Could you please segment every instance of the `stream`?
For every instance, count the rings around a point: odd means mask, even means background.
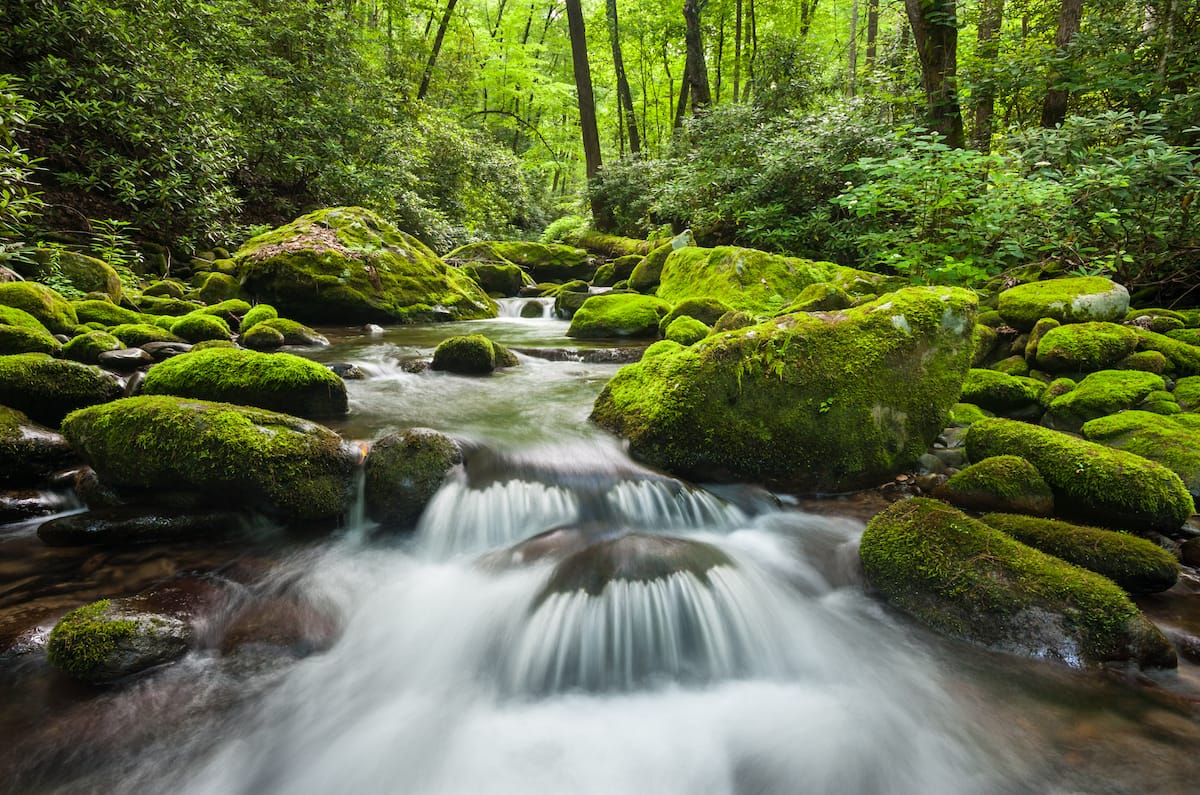
[[[1072,670],[934,637],[865,593],[857,563],[857,541],[875,505],[870,496],[806,502],[747,485],[702,487],[645,469],[587,420],[595,396],[620,366],[611,346],[567,339],[565,322],[547,316],[521,319],[511,298],[497,320],[366,330],[321,329],[334,343],[311,358],[355,364],[367,377],[347,382],[352,413],[332,426],[347,438],[369,440],[415,425],[454,434],[469,448],[468,469],[451,474],[409,538],[380,537],[355,509],[337,534],[313,538],[261,523],[233,542],[112,549],[43,547],[33,522],[0,526],[0,789],[14,793],[288,793],[634,793],[696,795],[703,793],[1187,793],[1200,791],[1200,689],[1194,664],[1154,675]],[[94,599],[135,593],[150,587],[194,606],[202,645],[178,663],[120,687],[89,689],[49,670],[42,649],[50,626],[67,610]],[[701,575],[685,569],[651,581],[615,580],[598,593],[550,588],[555,562],[551,557],[515,561],[508,549],[537,534],[565,527],[591,540],[678,538],[712,547],[722,561]],[[522,365],[482,379],[413,371],[405,363],[428,357],[441,338],[480,332],[518,351]],[[1143,605],[1155,619],[1200,632],[1200,583],[1185,578],[1169,595]]]

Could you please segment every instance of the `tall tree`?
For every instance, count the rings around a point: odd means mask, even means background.
[[[636,116],[633,104],[631,92],[626,73],[620,41],[619,25],[616,0],[606,0],[606,11],[618,92],[618,100],[628,133],[631,154],[639,154],[641,146]]]
[[[450,23],[457,0],[447,0],[447,5],[438,27],[432,48],[423,73],[417,96],[418,100],[424,99],[427,93],[434,69],[448,28]],[[432,21],[432,10],[430,18]]]
[[[736,103],[739,99],[741,75],[743,21],[743,0],[736,0],[735,11],[735,33],[734,52],[732,102]]]
[[[905,0],[905,6],[917,49],[922,71],[922,83],[926,94],[928,114],[932,128],[943,135],[950,146],[961,148],[964,142],[963,121],[956,88],[957,50],[957,28],[955,0]]]
[[[873,69],[877,55],[877,44],[879,20],[879,0],[868,0],[866,35],[866,67],[869,75]]]
[[[994,69],[999,49],[999,32],[1003,19],[1004,0],[980,0],[978,29],[976,55],[983,75],[978,81],[973,93],[974,117],[972,140],[975,148],[985,154],[989,152],[992,138],[995,95]]]
[[[856,95],[857,85],[857,37],[859,22],[859,0],[852,0],[852,5],[849,38],[847,52],[847,94],[852,97]]]
[[[686,54],[685,79],[689,86],[693,114],[711,105],[712,101],[706,62],[702,43],[700,17],[707,0],[684,0],[683,13],[685,20],[685,40]]]
[[[1062,123],[1065,118],[1069,97],[1069,90],[1061,85],[1065,75],[1055,66],[1051,66],[1049,86],[1043,105],[1041,123],[1043,127],[1054,127]],[[1061,4],[1055,41],[1056,57],[1065,60],[1067,48],[1079,32],[1082,14],[1083,0],[1062,0]]]
[[[585,156],[585,172],[589,180],[595,176],[601,167],[601,153],[596,118],[596,111],[587,48],[585,27],[580,0],[566,0],[565,4],[580,118],[583,145]],[[603,209],[593,194],[591,205],[594,222],[599,226],[605,222]]]

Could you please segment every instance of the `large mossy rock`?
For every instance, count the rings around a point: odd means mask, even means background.
[[[45,282],[49,278],[55,276],[64,280],[81,293],[104,293],[115,303],[121,300],[122,286],[119,275],[109,264],[99,259],[76,252],[45,248],[33,250],[30,262],[19,268],[23,275],[33,280]]]
[[[202,492],[226,506],[233,500],[263,508],[286,519],[311,520],[332,519],[343,514],[347,506],[349,486],[356,457],[336,433],[321,425],[288,415],[235,405],[166,396],[139,396],[77,411],[64,420],[63,433],[105,483],[112,486],[166,490],[185,489]]]
[[[665,262],[672,252],[681,247],[676,245],[671,241],[655,248],[644,257],[642,261],[635,266],[628,279],[630,289],[643,293],[649,293],[655,290],[659,283]]]
[[[27,353],[43,353],[58,356],[62,347],[58,340],[52,336],[37,318],[18,308],[0,305],[0,355]]]
[[[803,289],[812,284],[826,282],[851,292],[881,292],[881,286],[889,280],[882,276],[829,263],[771,254],[757,250],[728,246],[709,248],[689,246],[672,251],[663,263],[656,295],[673,305],[689,298],[707,298],[719,300],[733,309],[760,314],[773,314],[792,302]]]
[[[1139,339],[1139,350],[1146,351],[1155,351],[1164,355],[1169,362],[1171,370],[1178,376],[1193,376],[1200,375],[1200,346],[1195,345],[1157,333],[1140,329],[1136,329]]]
[[[870,486],[913,464],[944,428],[950,407],[956,402],[970,363],[975,300],[970,292],[952,288],[907,288],[836,315],[792,314],[749,327],[713,335],[691,347],[672,346],[616,373],[596,400],[592,418],[603,427],[629,439],[633,456],[672,472],[699,480],[746,479],[806,492],[830,492]]]
[[[98,323],[107,326],[148,322],[146,315],[109,302],[104,300],[89,299],[72,303],[79,321],[81,324]]]
[[[508,297],[516,296],[522,288],[534,284],[533,279],[515,264],[467,263],[462,266],[462,271],[480,286],[487,294]]]
[[[1027,545],[1053,556],[1102,575],[1133,594],[1155,593],[1167,590],[1177,582],[1180,571],[1180,565],[1171,554],[1151,541],[1128,534],[1051,519],[1006,513],[990,513],[982,516],[982,521]]]
[[[1052,318],[1062,323],[1074,323],[1094,321],[1119,322],[1124,318],[1129,306],[1129,293],[1124,287],[1103,277],[1089,276],[1052,279],[1015,286],[999,294],[998,311],[1006,322],[1021,331],[1030,331],[1041,318]]]
[[[62,618],[51,631],[47,644],[47,656],[51,665],[76,679],[91,684],[109,684],[184,656],[190,646],[193,632],[187,623],[173,616],[136,610],[124,600],[102,600],[73,610]]]
[[[1073,666],[1110,662],[1132,661],[1143,667],[1175,667],[1177,658],[1169,641],[1140,612],[1119,587],[1106,578],[1033,549],[937,500],[917,498],[897,502],[871,520],[862,536],[859,551],[868,580],[888,601],[940,633],[1018,654],[1060,661]]]
[[[574,314],[566,336],[576,338],[657,338],[660,322],[671,310],[671,305],[655,297],[629,293],[619,294],[601,294],[588,297]]]
[[[169,395],[245,405],[311,418],[339,417],[349,411],[345,382],[325,366],[301,357],[285,353],[270,354],[232,348],[210,348],[177,355],[151,368],[143,382],[142,393]]]
[[[1035,360],[1038,366],[1050,372],[1090,372],[1111,368],[1135,351],[1139,342],[1138,334],[1134,329],[1113,323],[1101,322],[1089,322],[1056,326],[1046,331],[1037,342],[1035,349]]]
[[[1033,464],[1055,493],[1056,513],[1083,521],[1136,532],[1169,532],[1177,530],[1195,512],[1192,497],[1178,475],[1163,466],[1136,455],[1077,438],[1061,432],[1016,421],[997,418],[973,423],[966,433],[967,454],[976,461],[992,456],[1009,454],[1021,456]]]
[[[0,486],[33,485],[52,473],[69,465],[77,460],[74,451],[62,435],[31,420],[20,411],[0,405]]]
[[[1183,481],[1194,500],[1200,500],[1200,424],[1144,411],[1125,411],[1120,413],[1092,420],[1082,425],[1082,433],[1086,439],[1154,461],[1175,472]]]
[[[447,261],[462,262],[477,262],[501,265],[513,264],[528,274],[536,282],[563,282],[576,279],[588,281],[593,278],[597,265],[585,250],[562,244],[551,244],[522,241],[487,241],[463,246],[449,253],[446,257]]]
[[[961,396],[961,401],[971,403],[993,413],[1020,416],[1031,416],[1040,413],[1040,400],[1047,386],[1038,380],[1022,376],[1016,376],[992,370],[972,368],[964,384]]]
[[[56,427],[66,414],[76,409],[113,400],[123,395],[123,387],[116,377],[98,367],[67,360],[56,359],[44,354],[32,353],[0,357],[0,404],[23,412],[35,421]]]
[[[364,497],[367,516],[387,529],[408,530],[414,528],[427,504],[438,490],[449,471],[463,462],[463,452],[458,443],[446,435],[430,429],[414,428],[389,435],[373,443],[365,463]]]
[[[1071,390],[1051,401],[1041,423],[1045,426],[1074,433],[1079,431],[1085,422],[1139,406],[1144,401],[1154,393],[1163,391],[1166,387],[1162,377],[1153,373],[1133,370],[1103,370],[1089,375],[1083,379]]]
[[[79,323],[75,310],[70,302],[54,290],[38,282],[0,282],[0,305],[17,308],[34,317],[51,333],[70,335]]]
[[[434,351],[430,368],[465,375],[486,375],[498,368],[517,366],[520,360],[505,347],[481,334],[453,336],[441,342]]]
[[[988,458],[966,467],[949,478],[936,492],[936,496],[962,508],[978,511],[1016,512],[1046,516],[1052,515],[1054,510],[1053,492],[1034,466],[1019,456],[1002,455]]]
[[[455,268],[450,268],[426,246],[369,211],[358,207],[340,207],[316,211],[246,242],[235,256],[245,294],[275,306],[282,314],[309,323],[397,323],[496,317],[495,305],[475,282]]]

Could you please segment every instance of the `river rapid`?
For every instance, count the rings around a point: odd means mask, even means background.
[[[409,538],[379,537],[356,506],[336,534],[315,537],[261,524],[231,543],[104,549],[47,549],[35,538],[36,522],[0,527],[0,789],[14,793],[355,793],[645,793],[662,795],[812,793],[1186,793],[1200,791],[1200,693],[1194,664],[1163,674],[1081,671],[1001,654],[932,636],[866,593],[857,564],[857,541],[875,504],[871,496],[805,502],[749,485],[703,487],[644,469],[586,420],[594,398],[619,366],[603,345],[584,347],[565,337],[566,323],[547,317],[521,319],[512,300],[498,320],[366,331],[322,328],[334,344],[311,357],[356,365],[367,377],[348,382],[352,413],[333,427],[349,439],[371,440],[410,426],[430,427],[456,436],[468,447],[468,470],[452,473]],[[192,606],[202,644],[180,662],[125,685],[99,690],[72,683],[47,668],[43,647],[49,628],[66,610],[90,600],[150,588]],[[554,559],[515,560],[510,548],[537,534],[566,526],[592,540],[664,536],[714,546],[723,561],[701,577],[686,569],[649,582],[617,580],[597,593],[549,589]],[[452,334],[479,332],[518,350],[522,365],[484,379],[406,369]],[[1200,584],[1186,580],[1143,606],[1160,622],[1200,632]]]

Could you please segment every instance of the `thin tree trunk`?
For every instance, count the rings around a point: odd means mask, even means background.
[[[714,104],[719,105],[721,96],[723,67],[723,57],[725,42],[725,21],[723,13],[719,21],[716,60],[716,73],[714,85]]]
[[[868,75],[872,74],[877,58],[877,47],[879,16],[879,0],[868,0],[867,13],[866,42],[866,67]]]
[[[619,27],[616,0],[606,0],[606,9],[617,85],[620,110],[619,116],[623,116],[625,127],[628,131],[630,152],[637,155],[641,150],[641,145],[636,117],[620,44]]]
[[[748,0],[747,17],[749,28],[749,36],[750,52],[745,85],[742,97],[742,102],[749,102],[754,87],[755,75],[755,65],[757,54],[757,24],[755,0]]]
[[[799,7],[800,13],[800,17],[799,36],[802,41],[806,39],[812,25],[819,0],[801,0]]]
[[[732,101],[737,104],[740,94],[741,63],[742,55],[743,11],[742,0],[736,0],[735,9],[735,31],[733,77]]]
[[[686,55],[684,73],[681,79],[679,97],[674,119],[673,126],[676,130],[683,126],[683,120],[686,114],[691,84],[688,75],[690,68],[691,55],[689,51]]]
[[[701,111],[712,104],[712,100],[701,35],[700,16],[707,0],[684,0],[683,13],[685,20],[685,43],[687,54],[685,76],[690,86],[691,105],[694,114]]]
[[[601,151],[597,128],[594,96],[587,51],[586,34],[580,0],[566,0],[566,8],[575,82],[577,91],[583,147],[585,156],[585,172],[589,182],[601,168]],[[598,227],[606,225],[607,219],[603,208],[596,197],[589,190],[593,220]]]
[[[497,16],[490,35],[492,39],[496,39],[501,25],[507,1],[508,0],[500,0],[497,12]]]
[[[859,0],[853,0],[852,4],[847,59],[847,90],[848,96],[852,97],[856,96],[857,60],[857,35],[859,20]]]
[[[457,0],[447,0],[447,6],[438,27],[432,49],[423,74],[417,96],[417,100],[423,100],[427,93],[434,68],[442,46],[444,38],[454,10]]]
[[[977,40],[977,58],[985,75],[974,89],[974,121],[972,136],[974,147],[979,151],[985,154],[989,152],[992,137],[995,99],[995,88],[992,75],[998,55],[999,47],[999,33],[1003,19],[1004,0],[981,0]]]
[[[1052,128],[1062,123],[1066,116],[1070,90],[1059,86],[1064,77],[1057,68],[1051,67],[1049,86],[1043,105],[1041,123],[1043,127]],[[1065,57],[1065,51],[1080,30],[1083,0],[1062,0],[1055,42],[1058,57]]]
[[[956,89],[956,68],[957,26],[954,0],[904,0],[922,68],[922,82],[926,93],[928,112],[932,128],[944,136],[948,145],[960,149],[964,142],[963,122]]]

